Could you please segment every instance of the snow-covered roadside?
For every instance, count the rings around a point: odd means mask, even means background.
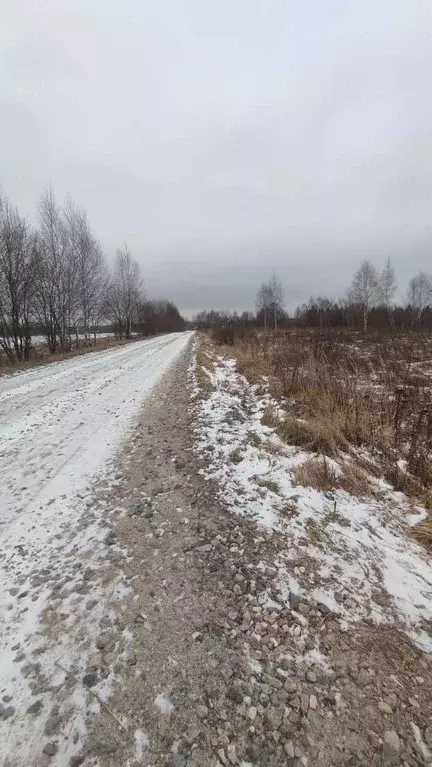
[[[344,491],[322,492],[293,483],[293,471],[310,458],[310,454],[282,442],[271,428],[262,424],[262,416],[269,405],[277,405],[261,387],[251,385],[236,371],[236,360],[218,357],[203,367],[202,373],[208,377],[211,390],[209,395],[200,393],[194,369],[197,417],[196,446],[206,465],[205,476],[217,481],[221,498],[233,512],[249,516],[284,539],[284,550],[277,563],[280,592],[287,594],[293,591],[325,605],[336,615],[344,628],[366,619],[399,627],[423,650],[432,652],[432,568],[423,549],[409,535],[408,526],[426,515],[425,510],[411,508],[406,497],[382,482],[377,484],[375,497],[364,501]],[[307,561],[307,566],[297,567],[298,560]]]
[[[42,335],[34,335],[31,339],[32,346],[34,347],[43,345],[47,343],[46,336]],[[100,332],[96,332],[96,339],[101,339],[112,338],[116,337],[114,333]],[[83,334],[78,334],[79,340],[85,340],[86,336]],[[91,338],[93,341],[93,334]]]
[[[105,352],[91,354],[0,380],[0,487],[1,509],[0,532],[1,553],[0,588],[1,631],[0,636],[0,732],[3,756],[11,767],[45,763],[64,766],[80,750],[86,712],[98,709],[97,701],[82,688],[85,671],[92,667],[92,654],[98,653],[98,644],[109,653],[114,644],[128,652],[128,634],[100,636],[100,626],[110,616],[113,605],[130,591],[122,573],[118,545],[104,522],[106,499],[98,500],[94,493],[116,484],[115,454],[144,398],[187,344],[191,334],[174,334]],[[84,681],[103,701],[110,693],[114,672],[108,664],[97,685],[90,674]]]

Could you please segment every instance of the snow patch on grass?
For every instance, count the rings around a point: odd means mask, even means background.
[[[293,480],[294,471],[311,457],[310,453],[282,442],[271,427],[262,422],[264,412],[270,407],[276,409],[278,404],[262,387],[250,385],[236,370],[236,360],[216,356],[213,373],[206,369],[213,387],[209,396],[199,397],[196,368],[191,367],[197,420],[196,449],[205,466],[202,473],[217,484],[221,501],[234,513],[245,516],[285,538],[285,549],[278,562],[280,587],[288,599],[289,590],[322,603],[338,617],[344,627],[365,619],[398,626],[423,650],[432,651],[432,638],[426,627],[432,620],[432,567],[423,548],[409,536],[409,527],[427,515],[424,509],[413,510],[405,496],[383,482],[374,498],[364,501],[343,490],[322,491],[296,484]],[[294,568],[291,563],[299,552],[313,563],[307,576]],[[337,475],[341,470],[336,460],[330,464]]]

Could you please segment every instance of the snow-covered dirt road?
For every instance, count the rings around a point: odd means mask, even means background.
[[[46,622],[53,582],[63,599],[69,594],[86,593],[83,583],[91,577],[91,572],[83,575],[82,564],[74,554],[96,549],[104,532],[78,523],[89,504],[89,491],[96,478],[107,475],[110,459],[114,457],[144,398],[187,344],[191,334],[185,333],[164,336],[46,366],[35,370],[0,379],[0,697],[0,719],[3,765],[33,764],[33,751],[48,718],[39,714],[43,704],[32,696],[56,685],[54,663],[68,664],[68,640],[72,646],[76,612],[64,615],[62,629],[67,635],[58,638],[62,651],[48,660],[41,621]],[[24,713],[36,702],[30,724]],[[54,609],[52,623],[59,618]]]
[[[64,507],[69,499],[82,489],[83,481],[99,469],[118,443],[124,429],[146,392],[150,390],[188,340],[188,334],[172,334],[118,348],[114,350],[86,355],[69,361],[52,364],[24,374],[0,379],[0,475],[2,543],[17,535],[28,535],[29,522],[34,526],[35,518],[46,517],[51,521],[58,515],[52,505]],[[32,533],[32,541],[44,534],[39,521]]]
[[[385,523],[392,536],[403,506],[394,499],[389,520],[379,515],[382,496],[365,500],[370,516],[348,517],[342,494],[323,521],[323,498],[292,478],[294,446],[282,445],[261,420],[271,394],[250,384],[204,340],[188,345],[188,335],[163,338],[0,381],[5,442],[1,481],[9,483],[3,524],[0,654],[0,767],[263,767],[432,766],[431,692],[432,656],[418,639],[429,630],[429,566],[404,531],[405,548],[415,565],[389,589],[377,569],[392,556],[400,571],[404,560],[381,531]],[[410,585],[414,611],[403,621],[391,612],[398,583]],[[367,614],[351,621],[350,601],[360,605],[369,582],[379,621]],[[351,579],[356,560],[364,561],[369,550],[367,578]],[[320,523],[326,534],[321,543],[312,533]],[[34,464],[35,473],[24,474],[23,463]],[[304,524],[306,511],[315,527]],[[335,575],[330,554],[340,567]],[[341,546],[342,535],[352,547]]]

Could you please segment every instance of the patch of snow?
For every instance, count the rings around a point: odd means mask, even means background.
[[[132,646],[133,642],[133,636],[132,632],[128,629],[126,627],[122,633],[125,643],[126,647],[130,648]]]
[[[31,338],[31,343],[33,347],[35,347],[47,344],[46,336],[42,335],[33,335]],[[115,333],[100,332],[96,332],[96,339],[115,338]],[[85,340],[86,336],[83,334],[78,334],[79,340]],[[93,341],[94,339],[94,335],[92,332],[90,335],[90,340]],[[73,341],[77,337],[73,334]]]
[[[146,733],[141,729],[136,729],[134,733],[135,747],[135,760],[139,763],[141,763],[145,752],[149,745],[149,739]]]
[[[423,758],[427,764],[432,764],[432,754],[423,739],[419,727],[413,722],[411,722],[411,727],[413,731],[415,741],[418,749]]]
[[[416,513],[407,514],[407,524],[412,527],[416,526],[427,519],[429,515],[427,510],[416,507],[417,509]]]
[[[334,597],[333,593],[331,591],[325,590],[318,588],[316,588],[311,591],[313,597],[317,603],[324,604],[330,610],[336,614],[340,613],[340,606]]]
[[[278,612],[282,610],[283,605],[278,602],[274,600],[266,593],[260,597],[258,600],[261,605],[265,610]]]
[[[326,656],[317,648],[313,648],[312,650],[307,651],[296,659],[298,663],[303,663],[307,665],[320,667],[323,671],[329,672],[331,669]]]
[[[261,674],[263,670],[262,664],[257,660],[254,658],[250,657],[249,660],[249,667],[253,674]]]
[[[168,715],[172,714],[174,710],[174,706],[164,694],[160,693],[155,699],[154,703],[161,713]]]

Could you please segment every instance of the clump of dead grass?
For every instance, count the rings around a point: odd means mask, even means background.
[[[266,426],[270,428],[278,429],[281,424],[281,420],[277,413],[275,409],[271,407],[266,407],[261,417],[261,423]]]
[[[364,498],[371,495],[371,484],[370,479],[365,471],[358,465],[351,461],[342,463],[342,471],[338,478],[338,482],[339,488],[359,498]]]
[[[330,422],[320,416],[307,419],[303,418],[299,418],[289,415],[277,428],[278,435],[288,444],[297,445],[309,450],[332,456],[336,455],[339,449],[347,449],[349,444],[338,427],[336,421]]]
[[[199,333],[197,339],[197,354],[196,376],[199,389],[202,395],[210,395],[213,390],[211,380],[207,371],[211,373],[214,371],[214,357],[212,344],[209,339],[204,333]]]
[[[307,487],[311,487],[321,492],[331,492],[340,489],[358,497],[368,497],[371,493],[371,485],[367,474],[358,466],[355,463],[346,461],[341,464],[338,472],[325,456],[313,456],[296,469],[293,475],[293,479],[294,483]]]
[[[276,494],[278,494],[280,490],[280,487],[277,481],[270,479],[272,478],[261,477],[258,482],[259,485],[264,488]]]
[[[324,456],[317,456],[309,459],[298,467],[293,474],[293,481],[295,485],[301,485],[305,487],[310,487],[323,492],[335,490],[338,486],[338,477],[333,466],[331,466]]]
[[[427,547],[432,549],[432,516],[431,516],[423,522],[417,525],[412,528],[412,535],[420,542]]]
[[[233,463],[241,463],[243,459],[243,456],[240,448],[236,447],[231,451],[230,456],[229,455],[230,459]]]

